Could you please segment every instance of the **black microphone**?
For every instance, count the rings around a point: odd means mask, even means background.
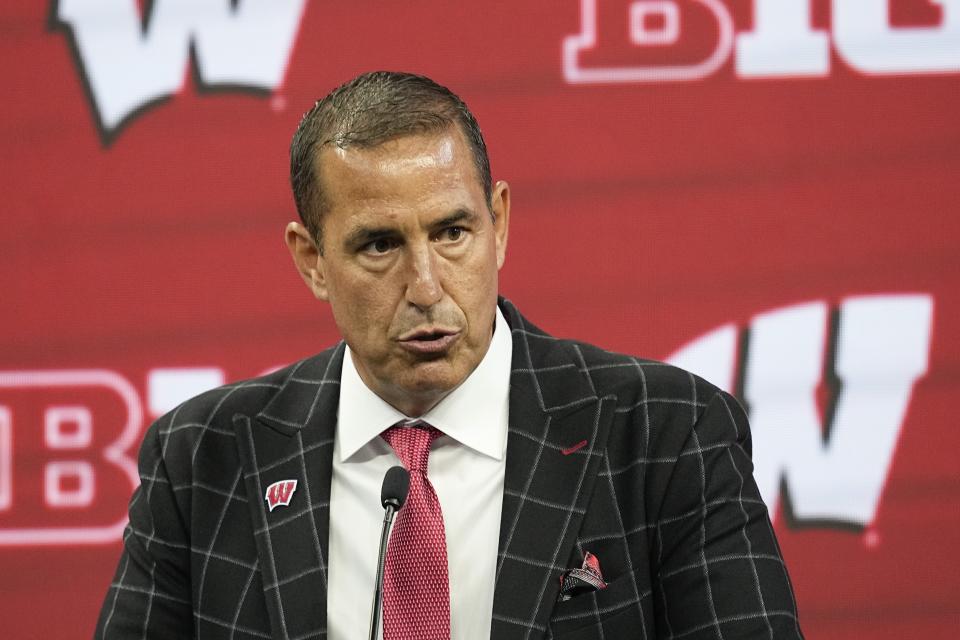
[[[382,599],[384,566],[390,526],[396,513],[402,506],[407,496],[409,488],[409,473],[403,466],[394,466],[387,471],[384,478],[381,491],[381,503],[385,510],[379,550],[378,565],[370,628],[370,640],[376,640],[379,627]]]
[[[402,466],[397,465],[389,469],[385,474],[381,490],[381,503],[384,508],[393,507],[394,512],[400,509],[404,502],[407,496],[409,488],[409,472]]]

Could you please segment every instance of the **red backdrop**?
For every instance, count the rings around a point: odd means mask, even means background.
[[[487,138],[495,177],[511,181],[514,197],[513,229],[501,290],[546,330],[622,351],[682,363],[738,394],[750,408],[758,476],[790,568],[809,638],[953,638],[960,628],[957,530],[960,526],[960,437],[952,410],[960,387],[960,221],[960,3],[956,0],[644,0],[518,0],[480,3],[269,0],[62,0],[48,4],[15,0],[0,8],[0,58],[8,89],[0,107],[3,206],[0,250],[0,608],[4,638],[88,638],[117,560],[136,447],[146,423],[190,394],[312,354],[338,339],[329,312],[301,285],[282,243],[282,225],[295,216],[286,178],[286,147],[302,112],[333,86],[362,71],[383,68],[419,71],[455,89],[475,110]]]

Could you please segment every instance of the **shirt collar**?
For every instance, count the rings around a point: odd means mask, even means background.
[[[496,310],[495,330],[488,350],[479,364],[466,380],[420,418],[462,444],[480,453],[500,461],[504,456],[507,437],[509,386],[512,352],[512,343],[510,330],[498,306]],[[348,345],[342,367],[337,431],[336,435],[341,463],[345,461],[390,426],[409,418],[371,391],[361,379],[354,365],[352,352]]]

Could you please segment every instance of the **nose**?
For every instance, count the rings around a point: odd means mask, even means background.
[[[411,247],[409,273],[406,291],[406,298],[408,302],[422,310],[428,309],[440,301],[443,295],[434,253],[427,245],[422,247]]]

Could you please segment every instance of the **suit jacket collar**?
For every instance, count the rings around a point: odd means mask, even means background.
[[[613,403],[597,396],[577,344],[552,338],[526,320],[508,300],[498,301],[512,332],[513,350],[506,471],[491,635],[496,638],[543,637],[574,542],[595,479],[612,415]],[[234,418],[271,625],[276,639],[325,633],[330,488],[333,448],[344,347],[342,343],[293,367],[279,390],[255,417],[239,414]],[[298,491],[304,491],[304,507],[296,511],[269,511],[263,497],[269,484],[283,479],[298,479]]]

